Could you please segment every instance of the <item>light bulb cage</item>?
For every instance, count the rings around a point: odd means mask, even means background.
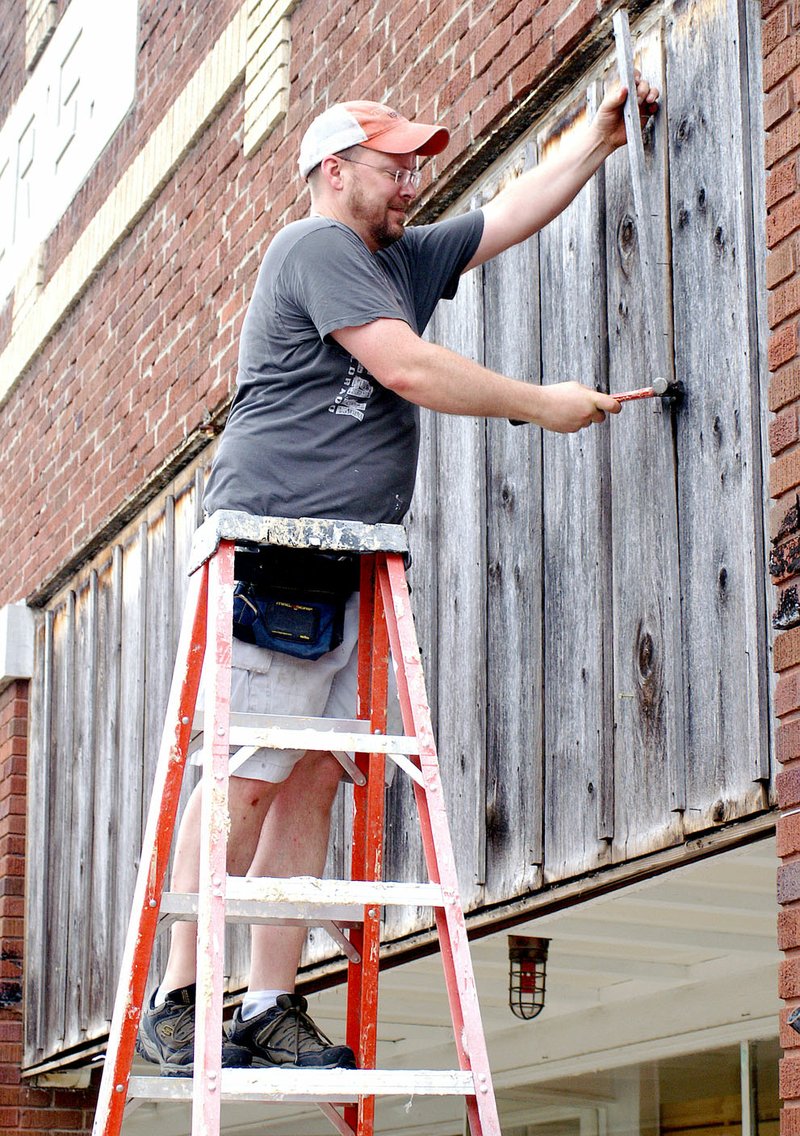
[[[546,938],[508,935],[509,964],[509,1007],[514,1015],[525,1020],[532,1020],[544,1009],[546,986],[546,965],[550,940]]]

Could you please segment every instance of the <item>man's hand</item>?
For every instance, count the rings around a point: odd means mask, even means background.
[[[626,134],[623,110],[628,93],[627,88],[616,82],[606,94],[591,125],[591,129],[596,133],[602,143],[610,152],[626,144]],[[642,78],[639,71],[635,71],[636,95],[642,129],[658,108],[659,91]]]
[[[540,386],[541,402],[535,421],[544,428],[558,433],[573,433],[592,424],[604,421],[607,413],[616,414],[621,411],[621,404],[609,395],[592,389],[573,381]]]

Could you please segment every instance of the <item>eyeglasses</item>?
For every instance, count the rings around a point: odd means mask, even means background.
[[[410,186],[417,190],[421,182],[421,172],[417,170],[410,170],[403,168],[391,170],[376,166],[349,158],[346,158],[341,155],[337,155],[338,159],[354,164],[358,164],[385,174],[391,177],[399,188],[406,188]]]

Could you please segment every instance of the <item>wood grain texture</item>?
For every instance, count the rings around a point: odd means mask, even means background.
[[[485,878],[486,667],[484,646],[486,637],[485,577],[486,569],[485,460],[485,423],[477,419],[439,414],[436,421],[438,525],[430,555],[435,558],[438,578],[437,643],[437,727],[444,786],[452,830],[456,835],[456,857],[465,905],[475,905]],[[483,361],[482,273],[474,271],[463,276],[455,300],[440,304],[435,325],[439,342],[472,360]]]
[[[509,894],[538,885],[543,858],[542,803],[543,788],[542,635],[542,534],[541,431],[534,426],[512,427],[505,420],[490,420],[487,425],[486,472],[487,512],[487,717],[486,796],[488,881],[491,894]],[[490,369],[529,382],[538,382],[540,371],[538,241],[534,238],[509,250],[483,267],[485,363]],[[535,165],[535,150],[532,144],[521,153],[511,177]]]
[[[611,468],[614,689],[614,810],[612,831],[614,859],[624,859],[646,849],[649,833],[658,828],[681,836],[680,810],[685,806],[685,772],[682,723],[683,689],[675,457],[673,443],[673,411],[659,399],[627,405],[610,424]],[[648,127],[640,192],[648,211],[642,216],[635,205],[629,164],[624,150],[612,156],[605,166],[609,365],[609,386],[615,391],[649,383],[659,374],[671,380],[669,242],[666,185],[666,124],[663,117]],[[636,62],[652,83],[663,89],[661,35],[653,31]],[[640,256],[643,231],[651,249],[649,264]]]
[[[686,686],[687,805],[686,826],[691,830],[752,810],[762,798],[760,785],[753,783],[751,746],[768,752],[767,719],[760,711],[765,674],[760,640],[764,623],[760,598],[763,594],[762,520],[755,512],[753,486],[760,484],[761,441],[757,434],[757,348],[751,333],[752,286],[747,277],[750,202],[744,201],[743,154],[749,167],[749,139],[743,138],[738,6],[726,0],[703,4],[680,0],[668,20],[667,81],[669,90],[670,178],[676,374],[688,391],[677,427],[678,495]]]
[[[543,507],[545,783],[545,876],[549,881],[599,866],[607,855],[598,826],[598,795],[604,764],[610,762],[611,740],[607,691],[611,663],[606,631],[610,614],[608,425],[569,435],[543,434]],[[597,179],[586,186],[567,210],[540,235],[542,377],[544,384],[574,378],[592,386],[606,387],[604,264],[600,186]],[[543,156],[585,116],[583,109],[575,120],[560,124],[540,142]]]

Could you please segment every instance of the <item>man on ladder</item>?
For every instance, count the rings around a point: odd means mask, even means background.
[[[338,103],[314,120],[302,140],[299,164],[311,194],[311,217],[289,225],[274,238],[264,258],[242,331],[237,391],[203,501],[208,512],[234,509],[259,516],[338,518],[369,523],[400,523],[411,502],[416,469],[418,405],[449,413],[514,419],[561,432],[576,431],[621,410],[615,399],[573,381],[538,387],[503,376],[420,338],[440,298],[453,298],[460,274],[533,235],[564,209],[610,153],[625,143],[624,88],[607,94],[594,120],[554,157],[522,175],[482,209],[429,226],[404,227],[419,185],[418,157],[441,153],[450,138],[444,128],[411,122],[383,105],[367,102]],[[304,550],[266,549],[238,555],[231,709],[250,713],[353,717],[355,707],[358,612],[358,566],[344,557]],[[343,768],[332,754],[261,750],[239,752],[231,758],[229,872],[234,875],[275,876],[321,875],[326,856],[331,809]],[[350,1047],[333,1044],[314,1024],[294,986],[305,934],[303,926],[253,926],[249,990],[223,1039],[223,1066],[350,1068],[356,1063]],[[168,1076],[190,1076],[193,1070],[196,924],[175,923],[166,970],[143,1013],[137,1047]],[[182,819],[176,844],[172,888],[179,893],[199,890],[200,794],[194,791]],[[658,92],[637,77],[637,97],[643,122],[656,109]]]

